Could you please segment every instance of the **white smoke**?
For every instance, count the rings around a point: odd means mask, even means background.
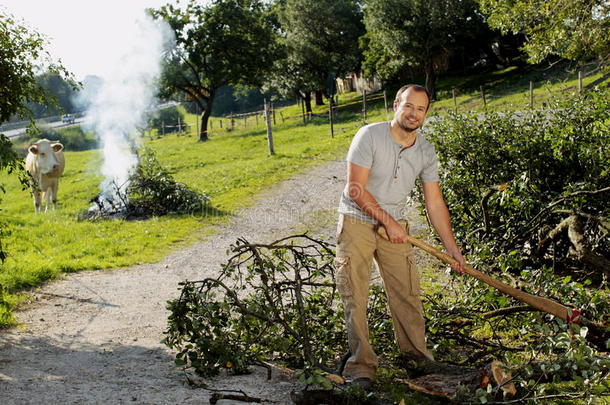
[[[117,187],[126,190],[130,173],[137,163],[137,156],[135,152],[140,140],[139,134],[145,126],[147,115],[155,104],[156,84],[161,71],[161,57],[172,43],[173,35],[166,22],[154,20],[146,14],[136,21],[135,35],[129,38],[124,38],[124,43],[120,45],[126,51],[117,63],[114,70],[105,80],[96,93],[92,95],[87,112],[86,126],[94,131],[100,142],[103,158],[101,173],[104,177],[101,186],[101,195],[112,200]]]

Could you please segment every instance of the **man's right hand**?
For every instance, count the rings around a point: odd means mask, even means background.
[[[405,243],[407,234],[405,227],[393,219],[390,219],[384,226],[389,239],[393,243]]]

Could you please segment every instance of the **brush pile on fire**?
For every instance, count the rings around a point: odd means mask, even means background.
[[[130,173],[128,180],[122,184],[118,184],[115,180],[111,181],[104,190],[90,200],[92,204],[89,209],[80,215],[80,220],[121,219],[134,220],[173,214],[202,214],[208,206],[209,200],[207,195],[193,190],[182,183],[176,182],[168,170],[162,167],[151,150],[144,150],[139,156],[138,163]]]

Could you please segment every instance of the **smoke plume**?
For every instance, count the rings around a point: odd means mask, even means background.
[[[100,142],[103,158],[101,173],[104,177],[101,186],[101,195],[112,200],[119,186],[123,192],[128,185],[128,179],[131,171],[137,163],[136,150],[140,140],[139,134],[145,126],[147,115],[155,105],[156,83],[161,71],[161,58],[172,42],[173,36],[169,27],[164,21],[156,21],[147,15],[141,17],[136,23],[136,34],[129,38],[124,38],[124,43],[120,45],[126,50],[113,71],[103,82],[88,102],[86,126],[94,131]]]

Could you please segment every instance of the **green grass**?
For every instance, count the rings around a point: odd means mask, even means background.
[[[479,87],[483,85],[488,110],[507,111],[524,110],[530,108],[530,81],[534,83],[533,108],[543,108],[545,103],[554,98],[563,98],[578,91],[578,77],[577,72],[568,71],[565,65],[561,64],[549,69],[538,67],[526,67],[518,68],[514,66],[490,73],[466,76],[457,76],[440,79],[437,88],[437,101],[431,106],[431,113],[440,114],[455,109],[451,90],[456,89],[456,102],[458,112],[479,111],[484,111],[485,107]],[[583,87],[595,86],[597,81],[602,85],[607,85],[609,72],[608,68],[588,75],[583,73]]]
[[[191,243],[212,232],[212,226],[228,220],[234,211],[253,203],[262,190],[283,179],[329,160],[343,158],[353,135],[362,122],[360,98],[356,93],[339,95],[334,138],[330,138],[326,106],[314,107],[316,115],[307,125],[303,125],[300,106],[295,105],[276,110],[276,125],[273,132],[275,155],[269,157],[264,122],[260,116],[256,127],[254,117],[249,117],[247,127],[242,119],[235,119],[233,130],[229,130],[230,119],[213,117],[209,142],[196,142],[196,115],[187,115],[185,121],[190,126],[187,134],[158,137],[154,131],[145,137],[145,145],[155,150],[160,163],[170,169],[177,180],[209,195],[213,209],[203,215],[162,217],[144,221],[78,221],[77,216],[88,208],[90,199],[98,193],[100,158],[99,151],[66,152],[67,167],[59,189],[59,209],[55,212],[35,215],[29,191],[21,189],[14,175],[0,175],[0,184],[6,184],[0,216],[3,231],[2,242],[9,258],[0,266],[0,327],[14,323],[12,312],[19,301],[20,292],[58,277],[63,273],[89,269],[113,268],[158,261],[172,249]],[[529,90],[529,82],[539,73],[530,69],[507,69],[482,76],[442,78],[438,86],[441,99],[433,104],[431,113],[441,113],[453,107],[450,88],[470,89],[477,83],[485,83],[491,95],[489,108],[504,109],[521,109],[523,99]],[[367,102],[368,122],[386,120],[382,98]],[[481,98],[472,92],[458,97],[459,110],[482,110]],[[544,86],[548,94],[553,94],[574,86],[576,79],[562,79]],[[585,79],[585,85],[600,77],[600,73]]]
[[[100,158],[99,150],[66,153],[66,170],[60,182],[58,211],[35,215],[29,191],[21,189],[15,176],[2,175],[0,182],[6,185],[0,216],[4,231],[2,241],[8,256],[0,271],[0,284],[2,288],[0,299],[0,325],[7,326],[13,322],[12,313],[20,291],[58,277],[63,273],[89,269],[113,268],[158,261],[171,250],[194,241],[211,232],[212,226],[228,219],[233,211],[253,203],[261,191],[275,183],[315,165],[344,156],[352,136],[360,122],[354,122],[349,111],[343,111],[341,121],[335,127],[335,138],[330,138],[328,124],[322,118],[316,118],[304,127],[300,119],[294,118],[282,124],[280,119],[273,133],[276,154],[269,157],[265,130],[261,119],[258,127],[237,128],[233,131],[211,131],[209,142],[197,142],[193,125],[190,136],[167,135],[160,138],[148,137],[144,144],[156,151],[159,161],[173,173],[175,179],[209,195],[213,209],[201,215],[169,216],[142,221],[79,221],[77,216],[88,208],[90,199],[98,193]],[[293,114],[297,107],[288,107],[284,113],[285,117]],[[381,120],[380,111],[371,115],[371,120]],[[188,116],[187,121],[194,122],[195,116]]]

